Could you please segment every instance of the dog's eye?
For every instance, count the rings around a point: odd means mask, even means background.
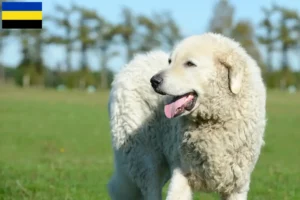
[[[185,66],[190,67],[196,67],[196,66],[193,62],[189,61],[188,60],[185,64]]]
[[[168,59],[168,63],[171,64],[171,59]]]

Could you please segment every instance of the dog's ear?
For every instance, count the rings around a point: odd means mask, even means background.
[[[242,55],[236,51],[235,52],[234,50],[229,53],[220,57],[220,61],[224,66],[228,68],[229,74],[229,87],[231,91],[233,94],[237,94],[239,93],[242,86],[243,79],[244,75],[244,70],[246,63],[246,61],[243,55]]]

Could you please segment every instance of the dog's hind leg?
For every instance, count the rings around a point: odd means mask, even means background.
[[[127,177],[119,173],[115,173],[112,177],[107,186],[108,188],[109,195],[111,199],[112,200],[140,200],[142,197],[141,193],[138,187]]]
[[[141,189],[142,194],[143,198],[141,199],[146,200],[161,200],[162,198],[162,190],[161,185],[158,181],[154,180],[157,178],[155,177],[150,177],[145,184]]]
[[[169,175],[167,169],[165,170],[159,167],[152,163],[151,166],[146,166],[139,168],[144,170],[139,170],[138,177],[140,177],[136,179],[137,184],[141,191],[143,198],[141,199],[146,200],[161,200],[162,198],[162,189]]]
[[[225,195],[221,197],[221,200],[247,200],[247,192],[243,192],[241,193],[235,193],[228,195],[225,196]]]
[[[221,200],[247,200],[247,197],[249,189],[250,181],[247,181],[246,183],[239,191],[231,193],[232,194],[221,194]]]
[[[143,195],[143,198],[141,199],[146,200],[160,200],[162,199],[162,195],[161,188],[160,188],[156,186],[153,187],[152,185],[151,189],[145,190],[142,191]]]

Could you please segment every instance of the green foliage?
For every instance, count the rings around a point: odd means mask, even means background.
[[[136,53],[159,49],[170,51],[179,40],[184,36],[181,29],[170,12],[154,12],[148,15],[144,14],[137,14],[127,7],[121,8],[120,21],[113,23],[92,9],[86,8],[73,3],[66,7],[55,4],[55,14],[45,14],[44,18],[45,24],[43,30],[22,30],[8,31],[4,30],[0,32],[0,55],[6,44],[6,37],[11,36],[17,38],[21,46],[22,59],[17,68],[15,79],[18,85],[22,85],[22,79],[29,73],[31,86],[43,84],[48,87],[55,87],[60,84],[65,84],[71,88],[84,88],[91,84],[102,89],[110,88],[110,63],[116,56],[120,57],[124,56],[124,61],[129,62]],[[273,4],[269,7],[262,8],[263,17],[257,27],[248,19],[236,19],[235,8],[229,0],[219,0],[213,9],[213,14],[208,26],[209,31],[220,33],[237,40],[257,62],[261,68],[268,87],[286,87],[291,84],[299,84],[299,80],[290,70],[295,68],[294,63],[289,62],[291,54],[299,55],[300,45],[300,17],[296,10]],[[45,47],[51,45],[58,45],[65,48],[65,57],[60,63],[62,70],[48,69],[44,62],[43,54]],[[97,53],[99,77],[92,75],[88,56],[91,52]],[[273,53],[280,53],[280,72],[274,72]],[[74,70],[72,64],[72,56],[75,52],[80,54],[79,66],[80,70]],[[62,29],[62,34],[58,31],[52,32],[47,28],[47,23],[54,23],[57,29]],[[0,78],[5,80],[5,75],[0,56]],[[264,59],[260,51],[259,45],[266,47],[266,59]],[[256,28],[263,30],[258,36]],[[47,59],[54,55],[46,55]]]
[[[96,80],[92,73],[88,70],[76,70],[78,71],[67,72],[69,73],[64,73],[61,75],[62,79],[62,84],[64,84],[69,88],[78,88],[85,89],[87,86],[92,85],[96,86]]]
[[[63,84],[64,84],[64,80],[62,74],[60,72],[56,71],[47,70],[45,73],[45,87],[50,87],[55,88],[60,85]]]
[[[64,29],[65,34],[64,36],[60,36],[51,34],[45,39],[47,44],[55,44],[64,45],[65,47],[66,55],[65,62],[65,66],[67,66],[67,70],[69,73],[72,69],[71,62],[71,54],[73,49],[73,45],[76,40],[76,39],[73,33],[75,28],[74,27],[71,23],[71,18],[73,15],[75,11],[75,5],[71,5],[71,8],[67,8],[63,7],[60,5],[56,5],[55,8],[56,10],[58,15],[60,14],[64,17],[57,17],[57,15],[53,16],[45,16],[47,17],[47,21],[51,21],[55,23],[59,28]]]
[[[15,77],[15,76],[17,69],[16,68],[8,67],[4,67],[5,74],[7,79],[14,79]]]
[[[63,81],[69,89],[70,88],[78,88],[78,80],[79,78],[78,73],[74,72],[73,73],[69,73],[65,76],[64,77]]]
[[[21,86],[23,85],[23,78],[24,70],[20,68],[19,68],[15,71],[14,76],[16,85]]]
[[[160,30],[160,43],[161,43],[163,48],[170,51],[176,44],[181,38],[182,40],[183,35],[180,28],[172,16],[168,11],[167,13],[163,13],[156,18],[154,19],[157,23],[158,22]]]
[[[94,76],[93,75],[88,69],[89,68],[85,68],[79,71],[78,72],[79,81],[78,84],[80,88],[85,88],[90,85],[94,85],[94,86],[96,85],[96,81]]]
[[[229,1],[225,0],[220,0],[215,6],[213,12],[214,14],[210,22],[209,27],[209,31],[219,33],[227,36],[233,38],[241,44],[246,50],[257,62],[264,72],[263,66],[265,66],[261,55],[257,45],[255,33],[254,28],[252,24],[249,20],[241,20],[239,21],[235,20],[234,12],[234,8]]]
[[[281,84],[284,84],[284,87],[287,87],[292,85],[296,86],[297,84],[297,73],[294,73],[289,70],[289,68],[285,68],[288,70],[284,71],[280,70],[281,71],[275,71],[269,74],[269,78],[267,79],[267,83],[268,87],[272,89],[275,88],[281,88],[283,85]],[[287,77],[286,82],[283,82],[283,77]],[[299,87],[298,89],[300,89]]]
[[[265,29],[266,35],[264,36],[258,35],[258,41],[267,48],[267,57],[266,64],[268,69],[268,73],[266,77],[268,80],[266,81],[272,85],[267,85],[272,87],[275,85],[282,88],[286,88],[287,86],[297,84],[297,79],[293,75],[290,68],[291,63],[289,63],[289,53],[297,48],[300,44],[300,32],[298,28],[300,26],[299,15],[294,9],[289,9],[276,5],[272,5],[272,7],[268,9],[267,8],[263,8],[264,17],[260,23],[261,28]],[[272,54],[279,50],[281,55],[280,74],[275,73],[277,78],[275,78],[272,72],[273,68],[273,64],[272,62],[273,58]],[[280,15],[276,22],[272,21],[272,17],[276,14]],[[275,80],[278,83],[274,83]]]
[[[247,51],[257,62],[263,71],[265,71],[264,67],[264,63],[261,55],[256,42],[255,37],[254,27],[250,21],[242,20],[238,22],[237,22],[233,28],[231,34],[232,37],[236,40],[240,42],[240,43]]]
[[[260,29],[264,29],[266,34],[262,35],[257,35],[258,42],[266,47],[266,57],[264,74],[264,78],[267,84],[267,87],[273,88],[276,84],[274,81],[278,79],[274,79],[273,72],[272,74],[273,68],[273,55],[275,39],[274,32],[275,27],[274,26],[271,20],[271,18],[274,14],[275,10],[275,5],[274,5],[270,8],[262,8],[262,11],[264,15],[264,18],[260,20],[259,27]]]
[[[254,26],[252,24],[249,20],[242,20],[238,21],[234,19],[234,7],[226,0],[221,0],[214,6],[214,14],[209,25],[209,30],[215,32],[223,34],[231,37],[238,41],[257,62],[262,69],[263,75],[268,87],[279,87],[284,89],[290,85],[297,84],[297,80],[290,68],[291,63],[289,63],[289,53],[300,47],[300,18],[298,13],[294,10],[278,6],[274,4],[269,8],[261,8],[264,16],[261,20],[258,27],[264,30],[264,35],[256,35]],[[281,58],[281,70],[278,72],[273,72],[273,52],[280,50]],[[257,41],[266,47],[266,61],[262,57],[258,47]],[[274,21],[273,14],[279,14],[279,18]]]
[[[170,46],[172,46],[182,37],[180,29],[175,21],[169,13],[153,13],[152,16],[141,15],[137,15],[130,10],[131,9],[124,7],[121,12],[122,18],[123,19],[116,27],[116,33],[121,36],[122,42],[125,47],[126,51],[126,62],[130,61],[136,52],[144,52],[160,47],[166,47],[166,49],[170,49]]]
[[[19,66],[15,72],[15,80],[16,84],[20,86],[25,86],[23,85],[24,77],[27,76],[29,77],[29,86],[43,86],[44,84],[44,77],[43,73],[41,73],[36,69],[35,65],[31,65],[27,66],[21,65],[23,66]]]
[[[107,87],[106,89],[107,89],[111,88],[111,83],[113,82],[114,74],[112,71],[108,70],[105,73],[105,75],[107,83]],[[101,80],[103,76],[102,77],[103,70],[99,71],[101,72],[97,72],[93,73],[93,74],[95,78],[97,83],[100,83],[103,81]],[[102,87],[101,89],[105,89],[105,88]],[[101,83],[100,85],[101,88]]]

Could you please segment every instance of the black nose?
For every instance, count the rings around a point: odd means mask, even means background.
[[[151,84],[154,89],[157,89],[159,86],[163,81],[163,79],[161,75],[159,74],[157,74],[153,76],[150,80]]]

